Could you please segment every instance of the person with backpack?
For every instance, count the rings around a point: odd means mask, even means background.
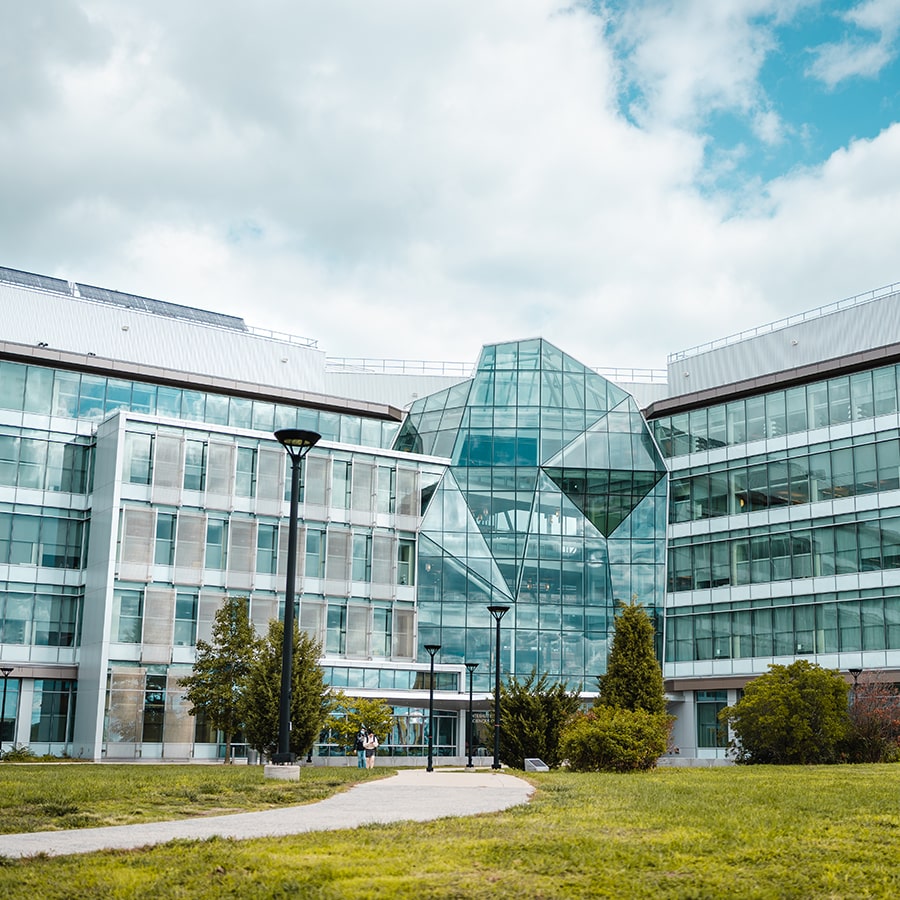
[[[365,762],[366,768],[370,769],[374,768],[376,751],[379,744],[377,737],[373,732],[368,732],[364,742]]]
[[[364,726],[360,728],[360,729],[356,737],[355,745],[355,749],[357,753],[358,764],[358,768],[367,768],[367,758],[365,742],[367,737],[367,732]]]

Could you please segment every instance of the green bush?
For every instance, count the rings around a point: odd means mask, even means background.
[[[559,750],[560,731],[569,717],[580,709],[581,704],[579,691],[569,692],[565,684],[551,683],[548,674],[538,675],[533,671],[523,682],[513,677],[501,687],[501,716],[500,755],[502,763],[519,768],[523,766],[525,758],[539,758],[552,768],[557,768],[561,761]]]
[[[788,666],[771,664],[768,672],[748,683],[742,698],[734,706],[725,708],[720,715],[723,721],[727,721],[736,736],[732,746],[738,763],[817,764],[840,762],[846,758],[846,750],[852,731],[848,708],[848,686],[838,671],[826,669],[805,660],[798,660]]]
[[[596,706],[590,711],[574,717],[563,730],[560,743],[560,753],[567,761],[570,769],[577,771],[600,771],[623,772],[646,770],[655,767],[657,759],[666,752],[671,719],[665,714],[654,714],[641,709],[633,710],[612,707]]]
[[[32,762],[38,759],[37,755],[27,746],[17,746],[2,753],[2,760],[9,762]]]
[[[900,692],[894,684],[875,673],[866,673],[851,692],[850,717],[852,727],[847,753],[850,762],[900,762]]]

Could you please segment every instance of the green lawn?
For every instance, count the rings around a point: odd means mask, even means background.
[[[900,765],[793,768],[664,769],[629,776],[555,773],[528,776],[539,787],[531,804],[499,814],[266,840],[178,842],[137,852],[113,852],[59,859],[37,858],[0,864],[0,897],[47,900],[89,898],[312,898],[573,898],[854,898],[900,896]]]
[[[126,824],[255,810],[318,801],[357,781],[389,774],[391,770],[362,771],[354,766],[350,767],[323,768],[305,767],[300,783],[264,779],[262,766],[220,765],[12,764],[0,765],[0,834]]]

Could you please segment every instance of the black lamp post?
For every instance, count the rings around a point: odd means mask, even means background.
[[[429,713],[428,728],[429,732],[428,739],[428,757],[426,771],[433,772],[433,713],[434,691],[434,658],[436,653],[441,649],[441,645],[430,644],[425,646],[425,650],[430,654],[429,707]]]
[[[7,686],[9,675],[13,672],[13,667],[0,667],[0,673],[3,677],[2,710],[0,714],[0,739],[0,752],[2,752],[3,731],[5,733],[6,711]]]
[[[301,479],[301,462],[308,452],[320,439],[321,435],[315,432],[295,429],[283,429],[275,432],[275,437],[288,453],[292,464],[287,565],[281,683],[280,691],[278,752],[272,755],[272,763],[289,764],[294,763],[294,755],[290,750],[290,721],[295,593],[296,583],[296,549],[298,526],[298,510]]]
[[[469,674],[469,699],[467,723],[467,730],[468,756],[467,767],[473,767],[473,763],[472,759],[473,755],[472,751],[473,741],[473,677],[475,669],[478,667],[479,663],[475,662],[466,662],[464,664]]]
[[[500,626],[501,620],[508,610],[509,606],[489,606],[488,609],[495,621],[496,625],[495,679],[494,702],[494,751],[492,769],[499,770],[501,767],[499,758],[500,750],[500,657],[501,649]]]
[[[853,685],[851,697],[851,708],[855,705],[855,701],[857,692],[858,680],[862,672],[862,668],[850,668],[848,670],[853,679]]]

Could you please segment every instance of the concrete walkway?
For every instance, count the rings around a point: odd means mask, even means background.
[[[239,839],[289,835],[312,831],[351,828],[369,824],[405,821],[425,821],[454,816],[466,816],[499,811],[528,802],[534,788],[520,778],[494,771],[436,770],[430,773],[417,769],[403,770],[393,777],[362,784],[317,803],[257,812],[123,826],[18,834],[0,835],[0,856],[20,858],[42,853],[54,856],[93,852],[104,849],[129,849],[162,843],[178,838],[200,840],[216,836]]]

